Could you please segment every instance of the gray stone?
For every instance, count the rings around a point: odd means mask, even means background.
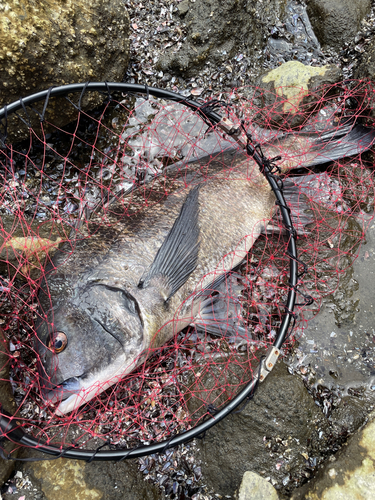
[[[193,76],[199,74],[203,65],[209,62],[220,69],[220,65],[228,61],[237,54],[241,45],[245,45],[251,54],[263,50],[267,42],[269,26],[276,23],[284,15],[286,0],[247,0],[243,2],[236,0],[228,0],[224,2],[220,0],[199,0],[193,1],[184,0],[178,8],[179,14],[187,25],[187,35],[180,48],[176,52],[176,47],[170,47],[157,63],[157,69],[174,74],[182,74],[186,76]]]
[[[177,9],[178,7],[178,12],[181,17],[185,16],[189,10],[189,4],[190,4],[189,0],[183,0],[182,2],[178,4]]]
[[[257,474],[250,471],[246,471],[243,477],[240,487],[238,495],[238,500],[277,500],[279,497],[274,487],[266,480]]]
[[[371,0],[306,0],[307,11],[315,33],[321,45],[326,46],[330,46],[340,51],[345,43],[355,36],[360,27],[361,20],[370,12],[371,6]]]
[[[317,456],[313,447],[319,442],[322,446],[326,439],[327,421],[308,393],[300,379],[289,374],[284,364],[279,362],[264,383],[260,385],[253,399],[242,410],[231,414],[208,431],[204,439],[197,441],[199,457],[202,461],[202,471],[206,484],[219,495],[232,495],[239,487],[244,473],[249,470],[270,478],[277,489],[287,494],[305,473],[306,462],[310,456]]]
[[[370,44],[366,51],[362,54],[362,58],[360,64],[356,69],[354,73],[354,77],[360,79],[368,79],[373,82],[375,78],[375,39],[373,39]],[[374,116],[374,112],[373,110],[374,104],[374,100],[372,97],[372,88],[369,88],[369,92],[368,94],[370,97],[368,104],[370,108],[372,116]]]

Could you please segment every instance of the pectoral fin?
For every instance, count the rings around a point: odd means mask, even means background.
[[[199,189],[198,185],[189,192],[180,213],[168,235],[158,252],[152,264],[147,272],[141,279],[138,286],[140,288],[146,288],[154,278],[159,280],[161,291],[166,301],[184,284],[196,267],[197,263],[199,247],[199,227],[198,223],[199,207],[198,199]]]

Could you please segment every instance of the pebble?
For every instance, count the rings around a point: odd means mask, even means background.
[[[238,495],[238,500],[277,500],[279,497],[277,492],[275,488],[265,479],[259,475],[251,471],[245,471],[239,490]]]

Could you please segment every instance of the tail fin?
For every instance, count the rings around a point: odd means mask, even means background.
[[[344,124],[335,128],[331,127],[323,131],[313,131],[309,133],[303,130],[299,133],[292,133],[274,142],[274,144],[267,144],[264,148],[267,157],[273,157],[281,155],[282,159],[279,165],[283,172],[297,168],[310,167],[350,156],[358,155],[371,148],[375,142],[375,129],[365,127],[358,124],[357,125],[349,124],[347,120]]]
[[[283,181],[283,192],[285,200],[291,211],[291,217],[293,221],[294,227],[298,235],[309,235],[308,225],[314,222],[314,215],[311,211],[311,201],[318,202],[320,206],[330,211],[339,213],[340,214],[348,208],[343,198],[340,182],[325,172],[301,176],[291,177]],[[288,234],[283,225],[280,211],[276,211],[268,225],[261,232],[269,235],[282,233],[283,234]]]
[[[374,145],[375,139],[375,130],[359,125],[352,126],[344,125],[334,131],[330,131],[320,136],[316,141],[311,150],[311,153],[318,152],[318,155],[309,162],[306,166],[313,166],[346,157],[357,155],[369,149]]]

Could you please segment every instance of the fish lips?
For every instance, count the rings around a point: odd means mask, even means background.
[[[43,399],[49,404],[56,404],[61,402],[67,399],[71,396],[79,393],[81,389],[82,384],[81,383],[80,377],[72,377],[66,380],[62,383],[58,385],[53,385],[52,383],[46,384],[41,387],[41,391]]]

